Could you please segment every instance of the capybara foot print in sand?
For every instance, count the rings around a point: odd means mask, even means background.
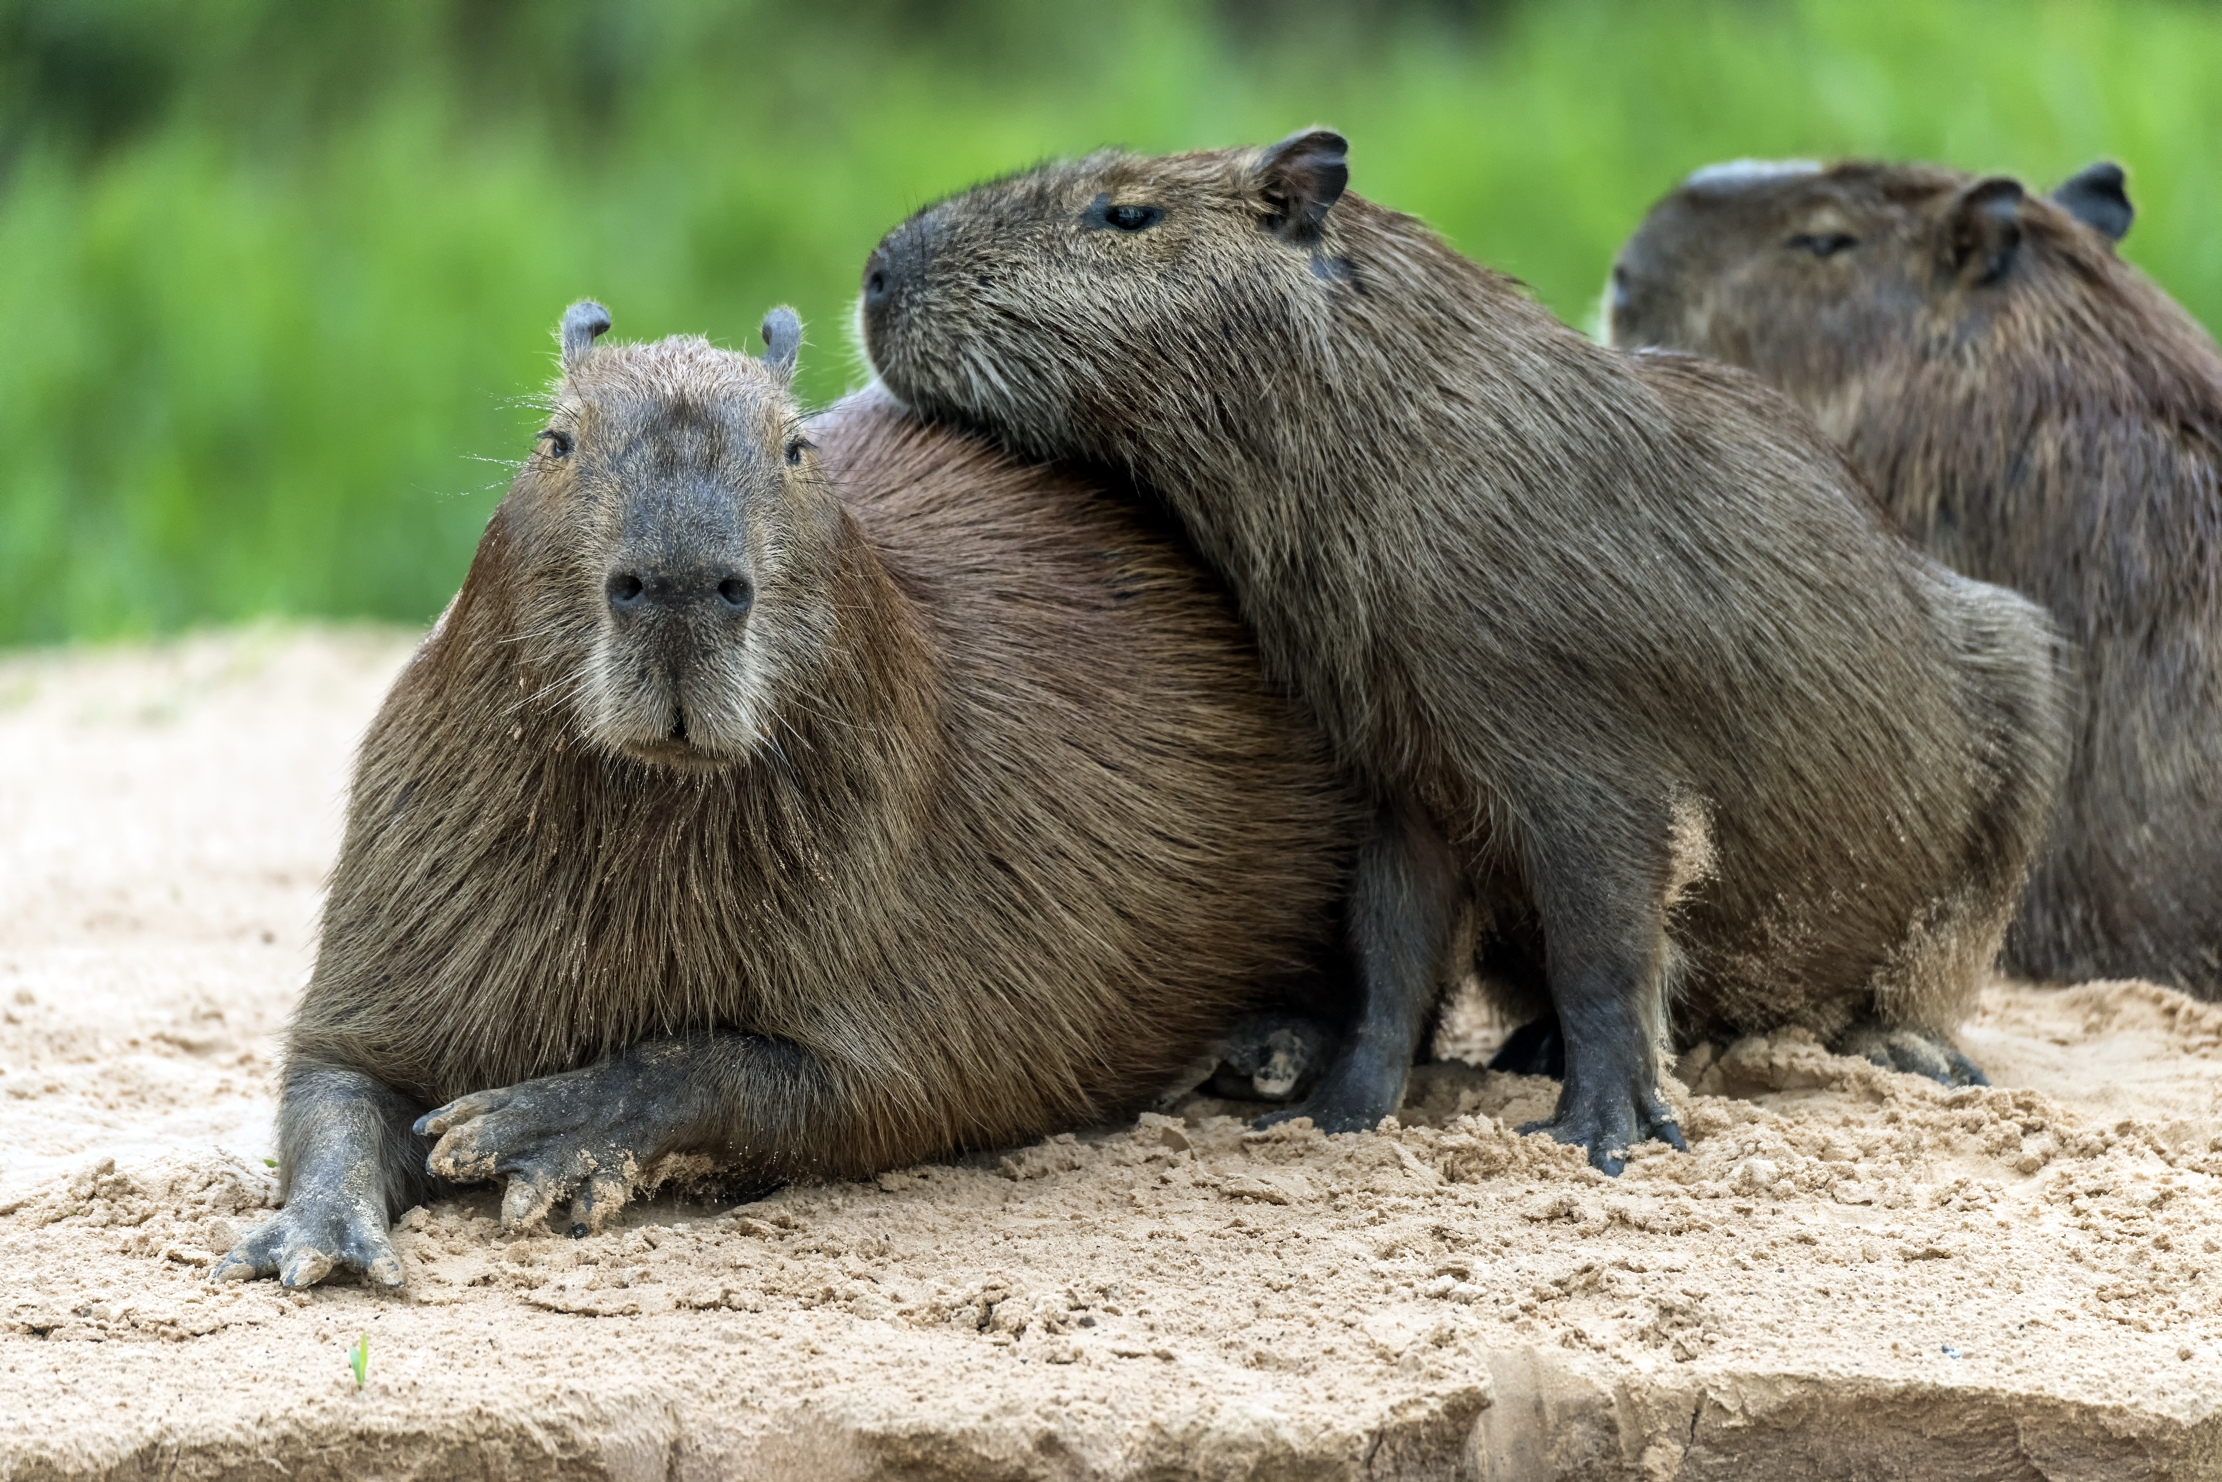
[[[1865,1059],[1882,1068],[1925,1077],[1949,1086],[1985,1086],[1991,1084],[1982,1070],[1944,1037],[1933,1032],[1901,1026],[1887,1026],[1874,1021],[1862,1021],[1841,1035],[1833,1047],[1836,1053]]]
[[[439,1138],[426,1161],[432,1175],[461,1182],[506,1178],[502,1215],[504,1228],[514,1230],[545,1217],[566,1201],[573,1235],[599,1229],[643,1183],[643,1175],[685,1135],[683,1080],[670,1074],[676,1044],[642,1044],[595,1066],[467,1095],[424,1115],[414,1126],[418,1134]]]

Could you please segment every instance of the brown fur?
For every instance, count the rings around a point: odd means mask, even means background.
[[[1798,411],[1748,376],[1684,357],[1627,357],[1591,346],[1415,221],[1341,192],[1341,139],[1319,131],[1274,147],[1151,158],[1109,152],[984,186],[928,209],[889,235],[866,274],[869,351],[889,388],[925,413],[989,430],[1020,451],[1129,467],[1165,500],[1233,588],[1272,670],[1294,681],[1387,808],[1417,810],[1448,840],[1462,891],[1481,900],[1494,927],[1538,921],[1570,1071],[1554,1132],[1605,1154],[1666,1119],[1644,1038],[1673,1005],[1681,1038],[1804,1023],[1832,1037],[1867,1019],[1945,1033],[1965,1012],[2019,890],[2057,779],[2061,701],[2044,620],[2015,596],[1953,576],[1883,527],[1858,480]],[[1353,914],[1368,921],[1364,852]]]
[[[388,1207],[421,1197],[426,1144],[407,1119],[456,1097],[631,1058],[660,1076],[692,1076],[692,1131],[664,1146],[621,1149],[636,1174],[654,1157],[694,1150],[755,1176],[854,1175],[1126,1114],[1158,1092],[1270,985],[1317,970],[1341,885],[1351,807],[1311,723],[1269,685],[1227,601],[1176,545],[1096,487],[917,423],[884,399],[848,402],[801,428],[779,377],[751,359],[676,339],[582,352],[557,390],[552,427],[576,443],[562,458],[544,441],[491,521],[461,593],[396,684],[363,745],[314,975],[288,1035],[284,1141],[290,1178],[345,1100],[377,1103]],[[659,533],[708,548],[721,521],[743,532],[756,594],[741,639],[702,643],[685,671],[660,672],[614,637],[603,586],[653,484],[700,495]],[[511,1151],[451,1159],[463,1173],[510,1172]],[[688,740],[662,734],[680,695]]]
[[[1852,163],[1826,169],[1704,171],[1659,204],[1619,256],[1612,317],[1616,342],[1695,350],[1751,368],[1802,402],[1845,448],[1906,532],[1959,571],[2021,590],[2049,607],[2079,651],[2084,705],[2059,820],[2007,939],[2007,965],[2042,979],[2143,976],[2222,997],[2222,353],[2190,316],[2115,254],[2108,235],[2014,183],[1926,166]],[[2124,199],[2093,217],[2115,234],[2128,225]]]

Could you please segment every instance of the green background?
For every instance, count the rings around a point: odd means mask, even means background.
[[[2125,163],[2140,216],[2124,250],[2210,325],[2222,321],[2222,7],[2174,3],[2000,5],[1963,0],[1830,0],[1777,4],[1589,0],[1341,6],[1253,1],[1117,4],[438,0],[0,0],[0,643],[45,643],[284,613],[424,621],[444,603],[532,430],[560,309],[581,294],[603,299],[624,338],[693,330],[741,346],[773,302],[795,303],[809,328],[801,387],[821,402],[860,380],[848,313],[862,259],[885,228],[922,203],[983,176],[1112,141],[1152,151],[1269,139],[1318,121],[1350,135],[1354,189],[1434,221],[1465,251],[1523,278],[1562,317],[1587,326],[1613,249],[1655,197],[1696,164],[1745,155],[1919,157],[2051,183],[2102,154]]]

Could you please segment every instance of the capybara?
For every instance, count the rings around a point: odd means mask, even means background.
[[[1955,576],[1890,531],[1842,457],[1795,407],[1748,375],[1687,356],[1625,356],[1589,343],[1415,221],[1348,194],[1344,139],[1313,129],[1271,147],[1148,158],[1108,151],[983,186],[925,209],[885,237],[866,268],[861,310],[870,357],[887,387],[924,416],[990,432],[1014,451],[1128,470],[1172,510],[1232,588],[1272,671],[1307,696],[1377,807],[1359,851],[1348,919],[1361,981],[1355,1027],[1299,1111],[1331,1129],[1368,1125],[1394,1106],[1467,905],[1488,943],[1530,943],[1565,1038],[1565,1082],[1549,1131],[1609,1171],[1645,1136],[1681,1142],[1658,1078],[1659,1039],[1805,1024],[1838,1044],[1897,1042],[1913,1065],[1951,1075],[1945,1043],[1991,959],[2046,823],[2065,745],[2056,644],[2041,613],[2014,594]]]
[[[2035,978],[2143,977],[2222,997],[2222,355],[2209,333],[2113,250],[2133,219],[2120,168],[2101,162],[2042,198],[2013,180],[1919,165],[1744,163],[1699,171],[1657,205],[1617,258],[1609,296],[1615,342],[1697,351],[1750,368],[1804,404],[1847,451],[1904,530],[1957,571],[2016,588],[2050,608],[2078,655],[2082,707],[2056,825],[2006,938],[2005,965]]]
[[[311,1283],[338,1265],[399,1285],[388,1219],[446,1181],[507,1177],[503,1219],[515,1226],[569,1199],[571,1220],[588,1227],[676,1166],[765,1180],[864,1173],[1122,1114],[1146,1104],[1268,989],[1324,970],[1360,810],[1315,723],[1272,685],[1225,593],[1127,501],[912,420],[882,396],[803,422],[787,392],[801,331],[790,311],[767,319],[763,361],[688,338],[597,347],[607,315],[588,303],[569,311],[549,425],[488,526],[462,590],[395,685],[363,744],[313,976],[287,1036],[280,1132],[285,1208],[236,1246],[217,1275]]]

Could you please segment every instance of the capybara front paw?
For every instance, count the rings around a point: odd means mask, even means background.
[[[1919,1075],[1949,1086],[1989,1085],[1986,1074],[1942,1035],[1903,1026],[1885,1026],[1869,1019],[1856,1024],[1840,1036],[1833,1047],[1835,1053],[1862,1058],[1891,1071]]]
[[[311,1192],[295,1196],[280,1212],[242,1237],[210,1273],[213,1280],[231,1282],[275,1276],[287,1287],[305,1287],[321,1282],[335,1269],[357,1271],[369,1287],[392,1290],[404,1284],[403,1267],[390,1241],[388,1220],[381,1202]]]
[[[1656,1139],[1685,1154],[1689,1148],[1669,1105],[1656,1088],[1581,1086],[1568,1080],[1553,1118],[1524,1125],[1518,1129],[1521,1134],[1546,1133],[1561,1143],[1584,1146],[1591,1165],[1615,1178],[1624,1169],[1628,1150],[1643,1141]]]
[[[460,1181],[506,1178],[501,1222],[513,1230],[545,1218],[558,1204],[567,1202],[572,1234],[583,1234],[601,1227],[627,1200],[654,1145],[633,1127],[626,1096],[611,1096],[599,1066],[469,1095],[429,1112],[414,1125],[418,1134],[439,1137],[426,1162],[433,1175]]]

